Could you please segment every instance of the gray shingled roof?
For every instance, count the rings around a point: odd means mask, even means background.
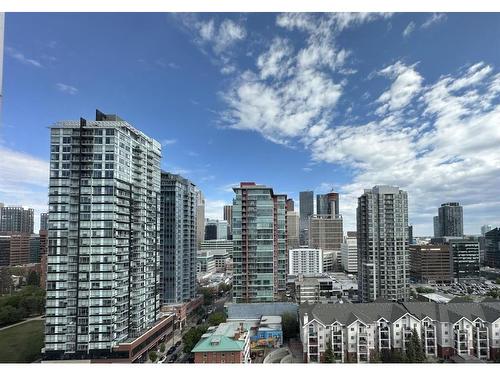
[[[500,318],[500,302],[485,302],[481,303],[467,302],[460,302],[449,304],[444,304],[432,302],[421,302],[387,303],[374,302],[372,303],[350,304],[304,304],[300,305],[299,310],[301,321],[305,313],[308,313],[309,321],[315,318],[327,326],[337,321],[344,325],[349,325],[357,319],[366,322],[372,322],[384,318],[392,322],[398,319],[407,313],[411,314],[419,319],[422,319],[427,316],[434,320],[453,323],[457,322],[464,317],[472,321],[478,318],[489,322],[493,322]]]

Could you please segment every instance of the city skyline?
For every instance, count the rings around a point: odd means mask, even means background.
[[[0,182],[0,202],[35,208],[35,218],[48,209],[48,127],[57,121],[91,115],[96,108],[118,114],[149,136],[162,142],[162,169],[190,179],[206,194],[206,218],[222,219],[223,205],[232,203],[232,188],[245,180],[270,186],[294,199],[298,211],[300,191],[313,190],[315,195],[335,190],[341,197],[340,212],[344,219],[344,230],[354,230],[356,200],[366,188],[387,183],[408,191],[409,217],[415,236],[432,235],[433,216],[442,202],[457,201],[464,207],[464,233],[478,234],[483,223],[497,224],[499,203],[494,188],[500,184],[500,159],[494,151],[500,137],[497,124],[500,117],[500,58],[487,42],[500,36],[499,16],[494,14],[291,14],[70,14],[63,17],[55,14],[6,14],[5,35],[3,130],[0,139],[0,156],[5,162],[4,178]],[[90,17],[114,26],[97,31],[79,32]],[[260,153],[238,154],[238,170],[234,161],[235,154],[246,147],[259,149]],[[454,38],[464,21],[472,27],[460,38]],[[487,31],[492,39],[482,37]]]

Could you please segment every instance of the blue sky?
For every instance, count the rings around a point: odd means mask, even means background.
[[[341,192],[341,211],[345,220],[345,230],[355,229],[356,197],[375,184],[394,184],[409,192],[410,218],[416,235],[432,235],[432,219],[440,203],[457,200],[463,204],[466,233],[480,233],[480,224],[500,224],[500,149],[500,71],[500,14],[419,13],[395,14],[290,14],[258,13],[160,14],[108,13],[6,14],[5,38],[3,124],[0,135],[0,202],[30,206],[41,212],[47,205],[49,134],[47,127],[58,120],[92,118],[96,108],[107,113],[115,113],[163,144],[163,169],[184,175],[202,188],[207,200],[207,217],[222,217],[222,204],[232,202],[231,186],[245,180],[266,184],[298,201],[298,191],[309,189],[321,194],[332,189]]]

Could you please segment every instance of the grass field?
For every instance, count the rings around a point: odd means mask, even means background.
[[[0,363],[31,363],[41,356],[40,351],[43,346],[44,334],[43,335],[44,325],[44,320],[35,320],[4,330],[0,331]]]

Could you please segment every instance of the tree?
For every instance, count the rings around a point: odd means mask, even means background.
[[[326,348],[324,354],[324,362],[327,363],[333,363],[335,362],[334,355],[333,353],[331,340],[328,340],[326,344]]]
[[[500,277],[497,277],[495,281],[496,284],[500,284]]]
[[[203,296],[203,304],[207,306],[212,304],[216,294],[217,294],[216,290],[213,288],[207,287],[203,287],[199,289],[199,294],[200,292]]]
[[[190,353],[191,351],[196,345],[201,338],[202,335],[207,331],[208,327],[207,325],[203,325],[199,326],[193,327],[188,331],[186,333],[182,339],[184,344],[183,351],[186,353]]]
[[[226,315],[222,312],[215,312],[208,317],[208,321],[209,325],[215,326],[220,324],[226,321]]]
[[[283,338],[286,340],[297,337],[297,336],[299,332],[299,326],[297,317],[294,314],[290,313],[284,313],[282,316]]]
[[[162,342],[160,345],[160,350],[162,353],[165,352],[165,343]]]
[[[32,270],[31,270],[28,275],[27,280],[27,285],[40,286],[40,276],[36,271]]]
[[[494,288],[496,289],[490,289],[492,290],[488,291],[487,295],[489,296],[497,299],[500,298],[500,289],[498,288]]]
[[[375,350],[375,351],[371,358],[370,362],[373,363],[380,363],[382,362],[381,353],[377,350]]]
[[[0,295],[2,294],[6,294],[10,293],[13,288],[13,283],[12,279],[11,274],[8,268],[4,267],[6,268],[0,268]]]
[[[411,334],[406,347],[406,362],[411,363],[421,363],[426,361],[426,358],[421,341],[421,340],[415,327]]]
[[[148,355],[149,355],[149,358],[153,363],[157,361],[158,356],[156,351],[150,351]]]

